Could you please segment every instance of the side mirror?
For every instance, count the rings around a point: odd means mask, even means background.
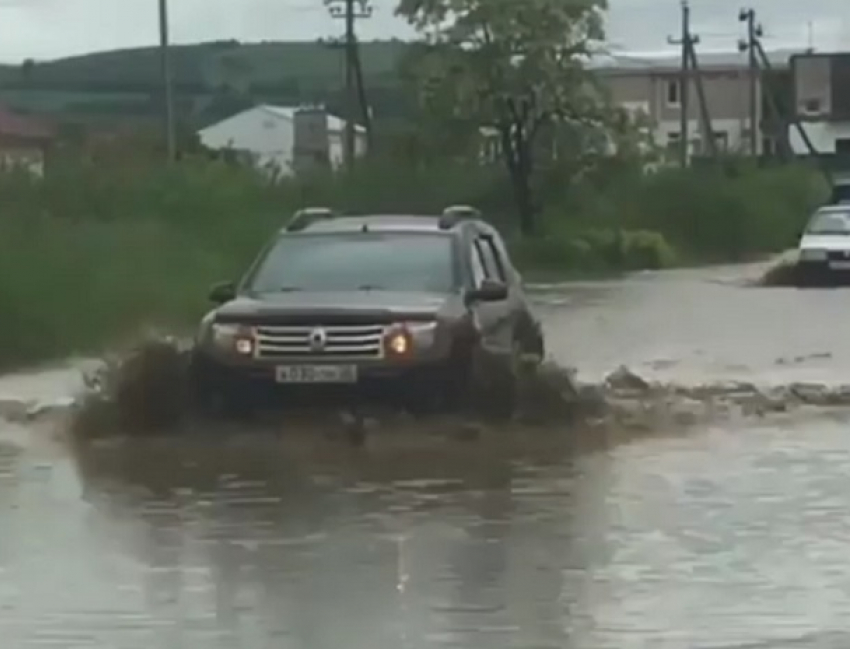
[[[496,302],[508,299],[508,286],[502,282],[485,279],[480,286],[476,289],[469,290],[466,294],[466,300],[467,304],[472,304],[478,302]]]
[[[224,282],[215,285],[211,288],[208,297],[209,300],[214,303],[220,305],[235,299],[236,295],[236,286],[231,282]]]

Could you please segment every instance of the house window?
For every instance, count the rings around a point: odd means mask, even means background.
[[[717,149],[722,152],[727,152],[729,145],[729,133],[726,131],[715,131],[713,135]]]
[[[677,153],[680,147],[680,132],[668,132],[666,138],[666,144],[665,142],[666,149],[670,154]]]
[[[819,114],[822,112],[821,103],[820,99],[815,98],[813,99],[808,99],[803,101],[802,110],[803,108],[803,113],[813,115]]]
[[[666,86],[666,97],[667,105],[671,107],[678,107],[681,103],[680,82],[677,80],[668,80]]]

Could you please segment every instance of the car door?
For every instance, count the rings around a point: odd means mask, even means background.
[[[510,294],[510,306],[514,311],[513,316],[514,320],[513,329],[514,337],[522,343],[522,353],[542,357],[544,353],[541,324],[531,308],[531,304],[526,293],[521,274],[514,266],[504,241],[494,229],[492,236],[493,241],[507,274]]]
[[[477,232],[471,243],[470,251],[473,280],[477,288],[486,279],[500,282],[508,285],[508,299],[496,302],[480,302],[473,305],[472,309],[482,336],[482,343],[487,350],[499,354],[509,353],[512,348],[517,317],[517,296],[511,285],[507,267],[498,250],[492,236],[484,232]]]

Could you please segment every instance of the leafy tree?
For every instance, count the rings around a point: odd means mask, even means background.
[[[21,79],[25,84],[29,83],[33,79],[37,65],[34,59],[28,58],[23,61],[21,65],[20,72]]]
[[[608,0],[401,0],[396,12],[425,36],[425,43],[420,49],[416,65],[422,104],[433,114],[441,117],[455,138],[460,127],[477,137],[481,127],[490,127],[498,138],[500,155],[509,172],[523,233],[530,236],[536,229],[536,212],[532,181],[540,159],[552,158],[560,132],[604,124],[606,115],[586,63],[595,42],[603,39],[603,15]]]

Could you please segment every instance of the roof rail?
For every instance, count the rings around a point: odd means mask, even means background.
[[[333,210],[326,207],[307,207],[296,211],[290,220],[285,229],[291,232],[300,231],[321,220],[330,220],[335,218],[339,215]]]
[[[478,219],[482,218],[482,212],[474,207],[466,205],[453,205],[444,209],[440,218],[439,227],[442,229],[450,229],[454,227],[460,222],[465,220]]]

